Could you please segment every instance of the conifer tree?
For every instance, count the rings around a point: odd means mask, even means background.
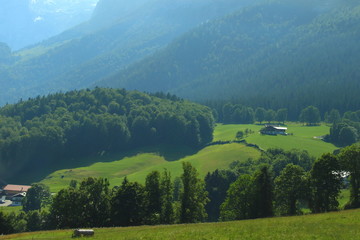
[[[181,178],[183,185],[183,190],[181,196],[180,223],[191,223],[203,221],[205,220],[207,216],[205,206],[208,201],[207,193],[205,190],[204,182],[198,178],[198,173],[196,169],[188,162],[183,162],[183,173]]]

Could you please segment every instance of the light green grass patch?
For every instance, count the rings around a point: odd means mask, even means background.
[[[53,173],[48,176],[41,182],[49,186],[52,192],[57,192],[61,189],[68,186],[72,179],[80,181],[87,177],[103,177],[109,179],[111,186],[120,185],[125,175],[132,181],[144,182],[146,175],[155,170],[162,171],[166,169],[170,171],[173,177],[181,176],[182,170],[182,162],[187,161],[191,162],[194,167],[199,171],[200,177],[204,177],[209,171],[213,171],[217,169],[224,169],[228,168],[230,163],[237,160],[243,161],[249,158],[256,158],[260,156],[259,151],[253,148],[247,147],[242,144],[232,143],[234,144],[219,145],[209,146],[194,154],[180,158],[178,161],[166,161],[164,156],[156,152],[140,153],[134,156],[122,158],[122,159],[109,162],[99,162],[86,167],[60,170]]]
[[[345,205],[349,202],[350,198],[350,189],[342,189],[338,198],[339,204],[339,208],[342,209],[343,209]]]
[[[325,153],[332,152],[337,148],[333,144],[325,142],[318,138],[319,136],[323,136],[329,133],[329,127],[325,125],[308,127],[301,124],[293,123],[289,123],[285,126],[288,128],[287,132],[294,135],[283,136],[281,135],[276,136],[262,135],[258,131],[263,127],[262,125],[244,124],[232,124],[226,125],[218,124],[215,129],[214,136],[214,141],[226,141],[235,140],[236,131],[243,131],[246,129],[250,129],[255,132],[244,138],[249,143],[255,144],[265,150],[271,148],[282,148],[286,150],[296,149],[307,150],[312,156],[318,157]]]
[[[12,213],[16,213],[16,214],[22,211],[22,206],[9,206],[5,207],[0,207],[0,211],[5,213],[7,214]]]
[[[327,240],[332,239],[336,240],[341,239],[360,239],[360,210],[346,211],[290,217],[284,217],[239,221],[229,222],[175,225],[149,226],[118,228],[111,228],[95,229],[95,236],[90,239],[114,240],[131,239],[158,239],[185,240],[192,239],[196,240],[201,239],[232,240],[241,239],[250,240],[267,239],[271,240],[278,239],[292,239],[296,240],[309,239],[314,239]],[[62,231],[36,232],[5,236],[0,237],[0,239],[71,239],[72,230],[64,230]]]

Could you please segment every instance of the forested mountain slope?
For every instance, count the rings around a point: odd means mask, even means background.
[[[57,170],[56,167],[67,163],[76,165],[79,158],[90,156],[99,156],[105,154],[126,151],[139,147],[160,144],[175,144],[181,146],[188,146],[195,149],[212,141],[214,122],[211,110],[204,106],[179,99],[175,96],[162,94],[150,95],[136,91],[128,92],[122,89],[107,89],[97,88],[93,90],[85,90],[54,94],[46,97],[39,97],[0,108],[0,182],[12,179],[19,174],[25,173],[30,167],[35,171],[43,170],[51,171]]]
[[[100,0],[94,12],[93,17],[89,21],[33,47],[13,53],[15,63],[6,65],[5,69],[0,69],[0,103],[13,102],[21,98],[25,98],[57,91],[88,87],[94,82],[105,77],[154,52],[167,44],[176,37],[205,21],[219,17],[254,1],[247,0],[225,0],[221,1],[205,0],[192,1],[188,0],[148,0],[126,1]]]
[[[305,106],[316,105],[324,112],[336,108],[342,111],[357,109],[360,103],[359,91],[360,65],[360,47],[358,43],[360,36],[360,4],[355,1],[320,1],[275,1],[242,10],[221,19],[207,23],[183,35],[164,50],[97,84],[107,86],[117,86],[148,91],[169,91],[194,100],[238,99],[241,103],[275,109],[285,107],[289,109],[290,114],[297,113]]]

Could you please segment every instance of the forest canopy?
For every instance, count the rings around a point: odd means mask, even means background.
[[[57,161],[70,161],[75,158],[106,153],[118,152],[144,146],[163,143],[185,145],[192,147],[198,147],[212,141],[214,124],[212,112],[208,107],[182,100],[173,95],[160,93],[151,95],[135,91],[127,91],[123,89],[114,89],[96,88],[92,90],[73,91],[65,93],[58,93],[47,96],[34,98],[11,105],[6,105],[0,109],[0,175],[6,179],[22,171],[28,166],[45,168]]]

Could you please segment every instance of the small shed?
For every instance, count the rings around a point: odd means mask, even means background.
[[[19,193],[14,195],[11,199],[13,203],[10,205],[15,206],[20,206],[22,205],[22,201],[23,199],[26,195],[26,194],[24,191],[23,193]]]
[[[260,130],[261,135],[262,134],[271,135],[279,135],[277,134],[283,135],[287,135],[286,131],[287,129],[286,127],[282,127],[270,125],[265,125],[265,127]]]

